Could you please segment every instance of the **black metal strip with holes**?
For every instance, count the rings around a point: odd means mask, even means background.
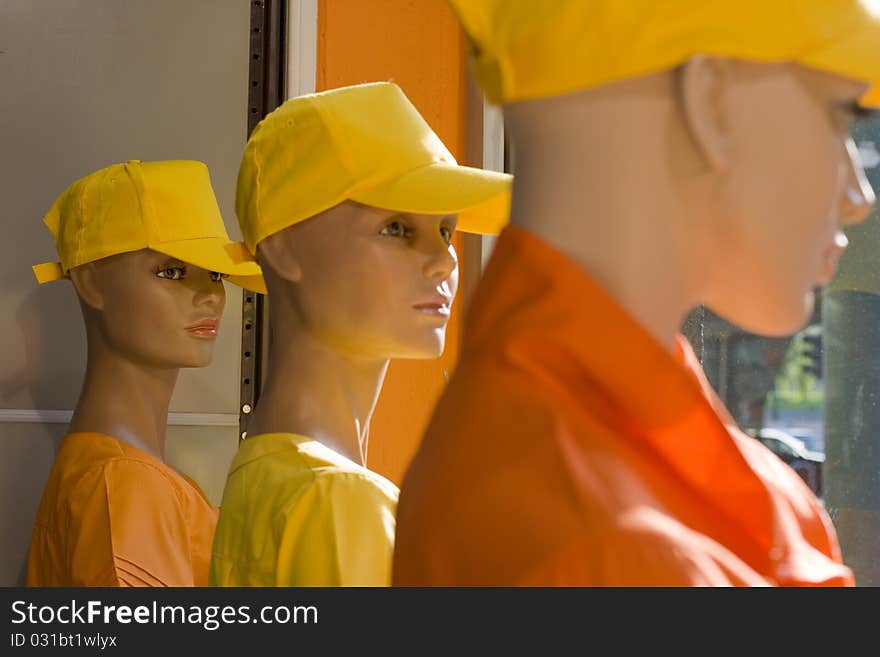
[[[286,0],[251,0],[250,26],[247,131],[248,136],[264,116],[284,102]],[[262,368],[266,344],[266,304],[264,295],[243,289],[239,431],[240,440],[246,437],[248,422],[259,397],[262,379]]]

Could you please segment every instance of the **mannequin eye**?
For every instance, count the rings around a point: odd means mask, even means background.
[[[211,280],[214,282],[219,282],[227,278],[228,278],[228,274],[224,274],[219,272],[210,272]]]
[[[410,236],[411,232],[403,222],[398,220],[395,220],[390,222],[384,227],[380,233],[382,235],[401,238]]]
[[[164,266],[157,271],[156,275],[161,278],[172,280],[180,280],[184,278],[186,273],[186,268],[183,266]]]

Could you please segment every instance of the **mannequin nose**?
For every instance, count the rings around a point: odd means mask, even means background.
[[[218,282],[211,279],[211,273],[206,271],[200,271],[199,276],[194,277],[195,293],[193,300],[194,305],[199,306],[207,306],[217,310],[218,314],[221,313],[225,305],[226,294],[225,285],[222,281]]]
[[[457,255],[453,246],[447,245],[444,241],[442,249],[440,248],[433,252],[426,262],[424,269],[424,275],[428,278],[434,280],[441,281],[449,277],[457,268],[458,264]]]

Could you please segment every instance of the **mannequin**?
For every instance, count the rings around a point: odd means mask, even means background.
[[[436,358],[443,352],[446,325],[458,284],[458,264],[451,237],[458,224],[478,232],[503,222],[510,177],[459,166],[396,85],[375,82],[292,99],[264,119],[249,139],[239,176],[238,213],[244,236],[264,269],[269,296],[271,338],[264,389],[227,481],[213,549],[211,585],[290,586],[381,586],[390,584],[397,486],[367,467],[370,420],[391,358]],[[359,171],[347,187],[329,173],[335,170],[341,180]],[[320,181],[306,182],[319,171],[324,173]]]
[[[100,170],[71,186],[58,200],[45,220],[55,236],[62,263],[34,267],[41,282],[66,277],[71,280],[82,310],[88,350],[84,382],[67,435],[62,441],[38,512],[29,557],[27,584],[37,586],[205,586],[217,513],[194,481],[164,463],[168,408],[180,368],[210,365],[226,298],[223,280],[231,276],[261,290],[258,266],[252,262],[234,263],[225,247],[235,248],[226,236],[204,165],[196,162],[130,162]],[[138,250],[138,230],[178,239],[142,240]],[[206,269],[191,262],[212,263],[218,270]],[[132,212],[131,202],[152,211]],[[108,252],[109,256],[92,259],[92,254]]]
[[[875,72],[835,62],[836,72],[769,54],[757,25],[773,24],[773,12],[724,2],[703,13],[681,3],[639,15],[608,2],[560,3],[529,19],[534,58],[548,69],[522,67],[518,26],[526,24],[522,2],[452,2],[472,40],[480,80],[492,100],[502,103],[517,162],[510,227],[504,231],[475,297],[462,359],[403,483],[393,579],[399,585],[851,585],[830,521],[811,491],[768,450],[738,430],[709,386],[692,351],[677,331],[687,312],[700,302],[747,330],[780,336],[798,330],[813,312],[813,287],[827,282],[846,243],[840,228],[864,220],[874,201],[848,131]],[[791,52],[822,60],[808,45],[835,10],[813,3]],[[617,59],[611,38],[638,33],[640,41]],[[847,18],[880,27],[854,3]],[[588,47],[609,48],[605,60],[583,55]],[[853,27],[837,39],[855,39]]]

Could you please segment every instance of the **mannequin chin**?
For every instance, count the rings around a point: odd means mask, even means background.
[[[816,302],[816,294],[814,289],[809,289],[798,297],[796,290],[785,289],[778,285],[769,285],[764,289],[755,287],[732,290],[717,301],[708,298],[705,304],[717,314],[736,324],[745,331],[770,337],[780,337],[790,335],[801,330],[813,315]]]
[[[89,338],[89,351],[106,350],[133,362],[157,369],[174,369],[184,367],[205,367],[211,363],[220,320],[225,304],[225,291],[221,276],[148,249],[116,255],[71,270],[70,274],[79,296]]]
[[[287,317],[296,327],[330,349],[352,357],[379,360],[395,358],[436,358],[443,352],[446,327],[458,284],[457,257],[450,240],[456,224],[454,216],[420,215],[382,210],[348,201],[271,236],[260,243],[260,258],[266,274],[272,312]]]
[[[798,331],[813,311],[813,288],[829,281],[845,244],[841,228],[863,221],[875,202],[848,131],[867,84],[788,63],[775,64],[696,56],[677,68],[559,97],[506,105],[504,110],[517,156],[512,222],[533,231],[580,263],[655,337],[669,347],[688,309],[702,302],[745,329],[770,336]]]

